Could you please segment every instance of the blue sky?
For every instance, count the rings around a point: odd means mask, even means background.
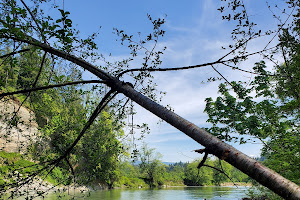
[[[73,24],[77,24],[81,34],[85,36],[99,30],[101,25],[98,41],[100,53],[107,55],[112,54],[111,59],[117,60],[128,56],[128,50],[116,41],[117,37],[113,32],[113,28],[123,29],[130,34],[135,34],[139,32],[147,34],[152,28],[151,24],[147,18],[147,12],[154,18],[167,16],[165,26],[166,34],[159,42],[158,47],[168,46],[163,58],[162,67],[175,67],[199,64],[216,60],[226,53],[221,47],[232,43],[230,36],[233,24],[221,20],[221,15],[217,9],[221,4],[221,0],[192,0],[186,1],[162,0],[143,1],[139,0],[117,1],[100,1],[64,0],[64,9],[70,11]],[[203,112],[205,104],[205,98],[218,96],[217,87],[220,82],[200,84],[209,77],[218,75],[209,67],[194,70],[175,72],[154,72],[154,80],[158,85],[158,89],[167,93],[162,102],[163,105],[171,105],[175,112],[201,127],[210,126],[206,123],[207,115]],[[164,122],[157,125],[159,119],[141,107],[136,106],[137,114],[134,118],[136,123],[148,123],[151,129],[151,133],[145,139],[149,147],[154,148],[163,155],[162,160],[170,162],[183,161],[191,161],[201,156],[191,151],[202,147],[187,136]],[[276,27],[276,23],[264,0],[245,0],[249,16],[259,23],[260,28],[266,28]],[[252,79],[251,75],[229,69],[222,66],[215,66],[228,80],[241,80],[246,81]],[[250,156],[259,156],[261,144],[257,142],[253,144],[240,145],[232,144],[238,149]],[[263,38],[252,42],[249,46],[249,52],[261,49],[266,45],[267,39]],[[264,58],[257,56],[242,64],[243,69],[251,69],[256,61]],[[139,66],[139,62],[134,62],[135,66]],[[62,5],[62,1],[55,1]]]

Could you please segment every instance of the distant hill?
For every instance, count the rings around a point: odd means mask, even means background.
[[[175,162],[162,162],[167,165],[175,164]]]
[[[179,162],[161,162],[164,164],[170,166],[168,165],[173,165],[177,163],[182,163],[181,161]],[[141,164],[141,161],[137,161],[133,162],[133,165],[137,165]],[[184,164],[185,163],[183,163],[183,164]]]

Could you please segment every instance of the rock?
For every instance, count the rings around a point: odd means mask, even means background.
[[[19,108],[19,101],[14,101],[10,99],[6,99],[1,101],[0,102],[0,150],[3,150],[7,152],[13,152],[24,153],[28,146],[28,145],[32,144],[38,133],[38,125],[35,120],[35,116],[33,112],[23,106]],[[12,121],[13,114],[19,109],[18,113],[16,115],[16,123],[8,123]]]

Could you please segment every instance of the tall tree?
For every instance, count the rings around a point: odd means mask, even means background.
[[[161,156],[160,154],[155,152],[153,148],[148,148],[146,144],[143,144],[139,154],[139,158],[141,162],[139,165],[141,172],[144,177],[141,177],[144,179],[146,183],[148,183],[150,187],[154,187],[156,186],[163,185],[164,174],[166,169],[165,168],[164,164],[159,160]]]
[[[97,183],[106,184],[111,189],[115,181],[117,181],[120,175],[119,166],[119,162],[120,156],[123,151],[123,147],[119,140],[123,134],[123,132],[120,126],[114,126],[112,117],[109,113],[104,111],[101,114],[99,118],[93,125],[83,138],[81,145],[81,152],[78,159],[79,165],[77,169],[81,183],[88,184],[93,183]]]

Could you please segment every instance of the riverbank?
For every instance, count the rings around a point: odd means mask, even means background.
[[[227,183],[221,183],[220,186],[246,186],[250,187],[253,186],[252,183],[248,182],[238,182],[234,183],[230,182],[225,182]]]

